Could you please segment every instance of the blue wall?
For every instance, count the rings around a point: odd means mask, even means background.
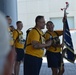
[[[7,15],[11,16],[12,20],[12,24],[15,28],[16,27],[17,15],[17,0],[0,0],[0,11],[1,11],[6,15]]]

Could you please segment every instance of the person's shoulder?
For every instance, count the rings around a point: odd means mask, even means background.
[[[50,35],[52,33],[48,31],[47,32],[46,30],[45,35]]]
[[[50,36],[50,34],[47,30],[44,35],[45,37]]]
[[[17,29],[16,28],[13,32],[13,34],[18,34],[19,33]]]
[[[34,36],[39,36],[39,33],[34,29],[30,30],[30,32],[28,34],[28,36],[32,37],[32,36],[36,37]]]
[[[37,34],[38,33],[36,29],[32,28],[34,29],[30,30],[30,33],[36,33]]]

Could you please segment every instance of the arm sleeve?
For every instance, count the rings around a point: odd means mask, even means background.
[[[36,30],[32,30],[29,34],[28,36],[29,36],[31,42],[34,41],[40,42],[40,35]]]
[[[63,35],[63,31],[57,31],[57,33],[59,36]]]
[[[18,36],[18,32],[17,31],[13,31],[13,36],[14,42],[16,40]]]

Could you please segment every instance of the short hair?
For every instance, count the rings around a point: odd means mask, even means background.
[[[22,23],[22,21],[17,21],[16,24],[19,25],[17,24]]]
[[[40,15],[36,17],[35,21],[36,25],[37,23],[40,19],[44,18],[44,16],[40,16]]]
[[[53,22],[51,21],[49,21],[45,24],[47,25],[49,23],[53,24]]]
[[[15,27],[11,25],[10,27]]]
[[[11,26],[9,27],[13,27],[15,26]]]
[[[7,14],[6,19],[9,18],[11,19],[9,20],[12,20],[10,16],[8,15]]]
[[[6,18],[9,18],[11,16],[7,15]]]

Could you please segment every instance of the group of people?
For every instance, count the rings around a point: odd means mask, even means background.
[[[24,41],[23,36],[23,32],[21,31],[23,27],[23,25],[22,21],[18,21],[16,22],[17,28],[16,30],[11,24],[12,20],[10,16],[6,16],[6,20],[7,20],[9,27],[8,25],[8,29],[10,37],[10,49],[11,49],[7,57],[9,59],[6,59],[10,61],[6,63],[5,64],[5,68],[3,73],[5,73],[2,75],[19,75],[20,65],[22,61],[24,63],[23,67],[24,67],[23,69],[24,75],[39,75],[40,70],[41,68],[42,62],[42,58],[44,55],[44,49],[46,49],[46,55],[45,53],[47,60],[48,68],[52,68],[49,70],[52,70],[52,75],[63,75],[64,71],[64,63],[63,63],[62,58],[61,50],[63,46],[64,45],[60,43],[60,41],[59,36],[63,35],[63,31],[54,31],[54,25],[52,21],[48,21],[46,24],[45,21],[44,16],[40,16],[40,15],[36,17],[35,21],[35,25],[29,32],[27,36],[26,42]],[[45,24],[46,26],[47,30],[45,33],[41,30],[45,28]],[[26,47],[24,48],[25,43],[26,43]],[[62,66],[62,70],[61,67],[61,66],[62,62],[63,64]],[[13,69],[14,71],[12,74]]]
[[[1,38],[5,39],[3,38],[5,37],[6,41],[8,39],[9,43],[6,44],[9,44],[9,51],[6,52],[8,52],[6,56],[4,55],[3,58],[4,56],[3,60],[4,58],[6,59],[2,62],[4,62],[3,67],[3,69],[1,73],[0,74],[1,75],[19,75],[19,70],[20,64],[23,60],[24,56],[24,43],[25,43],[23,39],[23,32],[21,31],[23,27],[23,23],[21,21],[17,21],[16,24],[17,27],[16,30],[12,24],[11,26],[12,20],[10,16],[4,16],[6,17],[2,16],[4,19],[1,20],[4,21],[4,26],[8,28],[6,29],[7,31],[6,32],[8,33],[6,37],[5,35],[4,34],[0,34],[5,36],[1,36],[3,37]],[[3,44],[2,40],[1,42],[4,46],[5,48],[6,46],[7,45]],[[1,33],[4,32],[4,30],[1,30]],[[3,22],[1,23],[0,21],[0,27]],[[9,39],[7,38],[8,35]],[[7,51],[5,49],[5,52],[4,53]],[[0,47],[1,49],[1,45]],[[0,62],[1,64],[1,60]]]
[[[24,43],[25,43],[23,39],[23,32],[21,31],[23,27],[23,23],[21,21],[17,21],[16,23],[17,29],[15,29],[12,25],[11,27],[11,23],[12,21],[10,16],[6,16],[7,21],[9,26],[9,31],[11,39],[10,37],[10,43],[11,47],[14,47],[15,51],[15,53],[13,57],[14,57],[14,61],[12,67],[14,68],[11,70],[14,70],[14,73],[11,75],[19,75],[19,71],[21,62],[23,61],[24,55]]]
[[[54,25],[52,21],[48,21],[45,25],[45,21],[44,16],[37,16],[35,20],[36,25],[35,26],[35,27],[30,30],[27,37],[26,42],[26,47],[24,51],[24,75],[39,75],[40,70],[42,63],[42,58],[44,54],[44,47],[46,50],[46,55],[49,69],[50,67],[52,71],[52,75],[63,75],[64,71],[64,64],[62,60],[61,49],[63,46],[63,44],[60,44],[60,41],[59,36],[63,35],[63,31],[54,31]],[[46,30],[45,34],[43,34],[42,29],[46,28],[45,27],[46,24],[47,32]],[[61,70],[61,66],[62,64],[62,68]]]

